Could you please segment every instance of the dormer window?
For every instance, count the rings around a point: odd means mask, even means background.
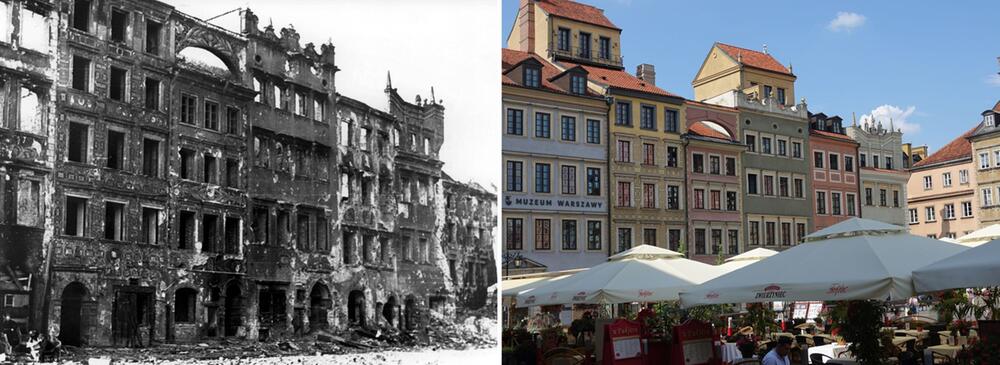
[[[524,81],[524,85],[527,87],[538,88],[541,84],[541,76],[540,69],[536,67],[524,66],[524,73],[523,77]]]
[[[984,119],[985,125],[990,127],[994,126],[995,122],[994,118],[994,114],[991,113],[984,116]]]
[[[586,93],[586,77],[579,75],[572,75],[570,79],[570,90],[572,94],[582,95]]]

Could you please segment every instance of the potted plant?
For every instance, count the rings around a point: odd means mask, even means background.
[[[866,365],[887,364],[888,355],[882,347],[882,335],[881,330],[885,307],[881,302],[871,300],[848,301],[846,311],[846,317],[838,332],[843,336],[844,340],[851,343],[848,349],[854,356],[859,364]]]

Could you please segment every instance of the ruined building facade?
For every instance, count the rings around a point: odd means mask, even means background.
[[[7,10],[0,30],[0,95],[3,107],[0,129],[0,232],[2,262],[0,312],[24,329],[55,329],[64,343],[72,345],[129,346],[220,337],[259,339],[354,326],[377,326],[419,331],[434,311],[443,316],[453,314],[459,287],[449,277],[449,260],[491,265],[477,270],[476,283],[494,283],[493,262],[476,251],[445,252],[442,241],[446,210],[439,149],[443,141],[444,106],[434,99],[407,103],[388,85],[389,108],[380,111],[335,92],[334,45],[301,44],[294,29],[259,28],[257,17],[246,9],[239,32],[229,31],[183,13],[162,2],[131,0],[0,1]],[[195,51],[211,55],[217,63],[204,62]]]

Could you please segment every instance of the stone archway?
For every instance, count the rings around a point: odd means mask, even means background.
[[[326,285],[318,282],[313,286],[310,295],[310,301],[309,324],[311,330],[324,329],[328,327],[328,312],[330,308],[331,298],[330,292]]]
[[[83,303],[87,295],[87,290],[84,285],[78,282],[73,282],[66,286],[62,292],[61,301],[60,326],[59,339],[63,344],[75,346],[82,346],[86,328],[83,321]]]

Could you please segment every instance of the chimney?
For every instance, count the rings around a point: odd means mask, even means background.
[[[655,86],[655,73],[654,66],[650,64],[638,64],[636,72],[636,77],[650,84]]]
[[[520,51],[529,52],[535,52],[535,16],[534,12],[535,4],[535,0],[520,0],[520,8],[518,14],[518,18],[516,21],[516,26],[519,27],[519,33],[520,37],[518,45]]]

